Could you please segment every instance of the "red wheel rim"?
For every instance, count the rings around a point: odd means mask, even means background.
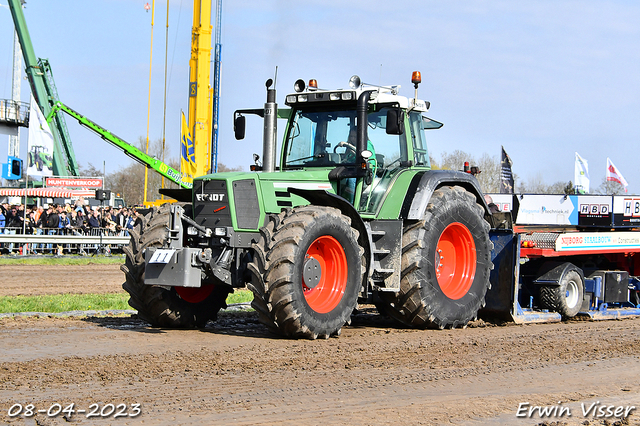
[[[342,246],[336,239],[330,236],[322,236],[315,240],[307,250],[303,267],[308,269],[313,266],[317,271],[313,273],[313,283],[305,281],[305,275],[309,276],[308,272],[303,273],[302,285],[305,298],[310,308],[319,313],[327,313],[334,309],[341,301],[347,287],[348,267],[346,255]]]
[[[447,226],[442,233],[437,244],[435,257],[436,273],[437,280],[441,290],[449,298],[455,300],[462,298],[469,290],[473,282],[476,270],[476,250],[473,238],[468,228],[463,224],[456,222]]]
[[[177,293],[181,298],[187,302],[192,303],[199,303],[205,300],[212,292],[215,286],[213,285],[206,285],[201,287],[174,287]]]

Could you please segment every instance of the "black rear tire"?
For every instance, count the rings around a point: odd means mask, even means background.
[[[407,325],[420,328],[440,328],[465,326],[471,320],[475,319],[489,287],[489,275],[492,268],[491,255],[492,244],[489,238],[489,225],[484,219],[484,209],[477,203],[474,195],[459,186],[437,188],[428,204],[422,220],[405,223],[402,242],[401,287],[398,293],[381,293],[380,297],[385,302],[384,313]]]
[[[226,298],[231,290],[222,286],[202,286],[200,296],[194,294],[191,299],[198,302],[190,302],[181,297],[175,287],[167,287],[144,284],[144,274],[145,264],[143,254],[144,249],[151,247],[164,247],[168,237],[169,212],[170,206],[166,204],[159,208],[153,207],[144,217],[142,226],[140,230],[134,229],[131,233],[130,245],[124,247],[125,257],[125,264],[120,267],[125,274],[125,281],[122,288],[130,294],[129,305],[138,311],[138,316],[148,322],[153,326],[168,328],[203,328],[209,320],[215,320],[220,309],[226,308]]]
[[[260,321],[273,331],[291,338],[325,338],[339,334],[343,325],[349,321],[363,282],[364,249],[358,244],[358,233],[351,225],[351,220],[334,207],[304,206],[271,217],[269,224],[261,229],[261,239],[254,246],[254,259],[248,266],[252,279],[248,286],[254,294],[252,305],[259,315]]]

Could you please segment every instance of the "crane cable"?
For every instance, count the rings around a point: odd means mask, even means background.
[[[165,40],[165,50],[164,73],[164,101],[163,118],[162,141],[162,162],[165,163],[165,152],[166,130],[166,120],[167,98],[167,73],[168,51],[169,29],[169,1],[167,1],[166,31]],[[165,179],[163,174],[161,182],[161,188],[165,188]],[[161,199],[164,200],[164,194],[161,194]]]
[[[167,68],[168,54],[169,30],[169,1],[167,3],[165,54],[164,79],[164,102],[163,119],[162,142],[162,162],[165,163],[166,131],[166,119],[167,97],[168,72]],[[149,82],[148,113],[147,122],[146,153],[148,156],[149,152],[149,133],[150,111],[151,85],[152,56],[153,46],[154,10],[155,12],[155,1],[152,1],[151,43],[150,61]],[[145,174],[144,202],[147,203],[148,169],[146,167]],[[161,185],[163,189],[165,185],[164,176],[163,174]],[[182,0],[180,1],[180,11],[178,21],[180,17],[182,8]],[[161,199],[164,199],[164,195],[161,195]],[[173,54],[175,54],[175,44],[174,46],[174,50]],[[172,68],[173,66],[173,56],[172,58]]]
[[[149,155],[149,133],[150,113],[151,85],[152,58],[153,46],[153,34],[154,22],[155,4],[155,0],[152,0],[152,9],[151,32],[150,62],[149,75],[149,83],[148,106],[147,123],[146,146],[146,154]],[[148,175],[148,169],[149,168],[145,167],[144,197],[143,199],[145,207],[147,204],[147,197]]]

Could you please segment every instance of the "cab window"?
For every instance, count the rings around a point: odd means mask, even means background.
[[[334,111],[307,111],[297,110],[292,118],[287,137],[285,168],[294,168],[320,166],[333,166],[339,164],[353,164],[355,160],[356,130],[356,110]]]

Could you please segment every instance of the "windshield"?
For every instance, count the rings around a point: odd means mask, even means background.
[[[356,110],[337,111],[305,110],[297,110],[293,115],[287,138],[285,166],[291,168],[333,166],[337,165],[354,164],[356,157],[355,153],[357,143]],[[373,159],[379,161],[381,165],[395,163],[408,159],[403,136],[386,134],[386,115],[389,108],[383,107],[376,111],[369,111],[368,116],[368,136],[367,147],[374,155]]]
[[[285,166],[329,166],[339,164],[349,164],[355,162],[356,130],[356,110],[338,111],[307,111],[297,110],[291,122],[288,138]]]

